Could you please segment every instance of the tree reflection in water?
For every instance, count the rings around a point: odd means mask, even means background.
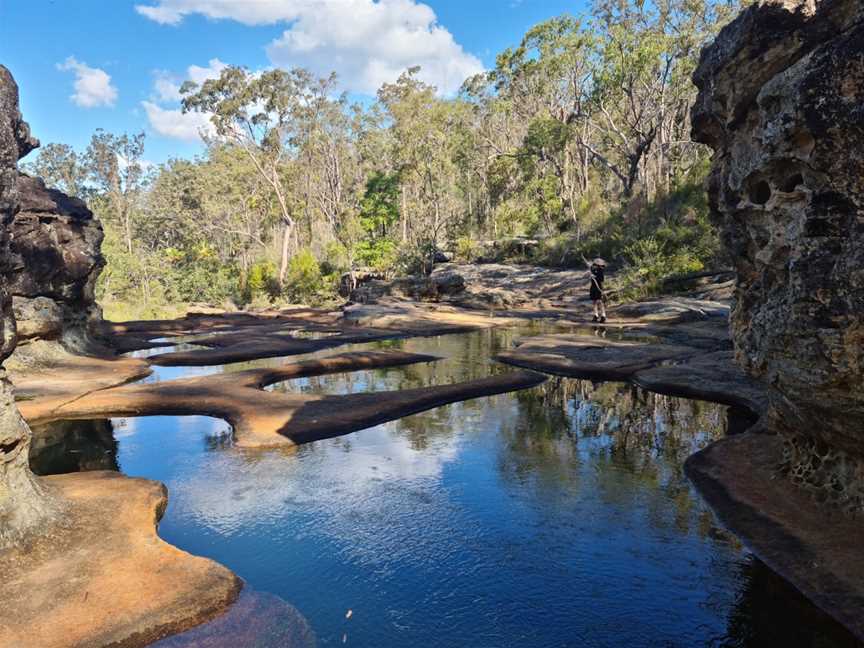
[[[30,451],[31,468],[37,475],[45,475],[98,470],[119,470],[117,459],[117,443],[115,439],[113,426],[109,420],[82,420],[80,421],[62,421],[33,427],[33,440]]]
[[[726,536],[716,528],[712,514],[700,501],[683,473],[683,465],[688,456],[724,436],[728,429],[728,408],[716,404],[655,394],[629,384],[602,383],[558,377],[539,387],[516,395],[520,403],[517,417],[502,429],[508,451],[501,463],[501,469],[515,479],[530,478],[534,481],[541,480],[548,486],[571,484],[590,477],[593,494],[611,507],[639,506],[650,508],[661,501],[642,495],[659,489],[675,506],[675,525],[682,534],[696,529],[702,536]],[[649,520],[660,528],[668,526],[669,520],[658,511]]]
[[[399,609],[414,640],[444,634],[443,618],[460,618],[460,634],[447,635],[453,645],[506,630],[531,631],[537,645],[578,630],[600,645],[620,645],[622,628],[604,628],[625,613],[635,631],[657,639],[675,637],[688,645],[844,647],[855,643],[797,592],[746,553],[719,525],[682,473],[686,457],[729,432],[735,418],[724,406],[657,395],[628,385],[553,378],[535,389],[453,404],[347,436],[304,446],[292,453],[233,450],[223,422],[197,416],[116,421],[123,469],[168,483],[172,501],[162,527],[167,539],[194,553],[204,553],[230,566],[250,582],[293,603],[309,618],[318,636],[337,642],[343,627],[328,620],[334,606],[369,600],[368,620],[353,619],[358,640],[396,638],[381,610]],[[508,369],[483,360],[496,336],[485,334],[431,339],[415,350],[448,355],[450,360],[404,368],[321,377],[301,390],[326,393],[407,388],[483,376]],[[110,421],[80,421],[37,428],[33,465],[41,473],[118,468],[117,448]],[[303,625],[264,622],[272,607],[251,600],[241,611],[238,629],[262,639]],[[235,636],[218,627],[201,629],[213,646],[233,645],[218,639]],[[570,605],[580,612],[569,616],[557,613]],[[401,341],[411,351],[414,341]]]

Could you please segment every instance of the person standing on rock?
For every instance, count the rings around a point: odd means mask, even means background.
[[[600,258],[595,258],[591,263],[589,269],[590,280],[589,291],[589,296],[593,303],[594,313],[593,322],[606,323],[605,297],[603,289],[606,262]]]

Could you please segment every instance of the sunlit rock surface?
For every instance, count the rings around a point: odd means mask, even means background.
[[[5,369],[0,363],[0,600],[0,647],[141,646],[215,617],[235,600],[242,584],[233,573],[209,560],[191,556],[159,540],[155,529],[168,503],[165,488],[157,482],[127,478],[115,472],[84,473],[36,479],[28,466],[32,433],[20,415]],[[75,243],[75,236],[53,220],[82,216],[81,205],[52,194],[26,176],[19,184],[17,161],[36,146],[18,109],[18,88],[8,70],[0,65],[0,362],[8,361],[18,340],[11,293],[28,293],[57,302],[64,322],[57,330],[62,337],[66,331],[65,308],[79,309],[86,319],[97,260],[99,235],[91,240],[97,256]],[[38,325],[51,328],[50,321]]]
[[[711,146],[715,152],[709,186],[712,209],[739,275],[731,323],[738,362],[770,387],[769,426],[785,436],[786,469],[796,481],[852,508],[864,506],[864,233],[864,4],[857,0],[760,0],[722,31],[715,43],[704,51],[694,78],[701,91],[693,111],[694,138]]]

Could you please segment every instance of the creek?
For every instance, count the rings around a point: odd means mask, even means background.
[[[682,473],[684,459],[723,435],[739,431],[746,417],[721,405],[652,394],[631,385],[553,378],[537,388],[444,406],[345,436],[285,450],[245,450],[234,446],[228,424],[208,417],[152,417],[58,423],[36,435],[57,442],[34,445],[33,467],[42,474],[88,469],[114,469],[166,483],[171,498],[158,532],[168,543],[227,565],[248,583],[245,597],[274,596],[290,604],[281,614],[264,604],[254,645],[459,646],[811,646],[845,645],[846,634],[788,585],[761,564],[724,531]],[[441,385],[511,370],[490,358],[530,331],[504,329],[330,349],[321,355],[362,348],[391,348],[446,357],[440,362],[291,380],[269,388],[308,393],[342,394]],[[149,380],[167,380],[204,372],[231,371],[309,357],[298,356],[219,367],[157,369]],[[205,644],[234,646],[229,622],[220,642]],[[159,645],[186,646],[192,640],[181,636]]]

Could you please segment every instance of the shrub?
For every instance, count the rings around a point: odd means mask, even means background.
[[[351,265],[348,251],[345,245],[340,242],[331,242],[326,245],[325,251],[326,259],[320,262],[320,270],[323,275],[339,274],[349,270]]]
[[[262,261],[252,265],[249,270],[242,291],[243,301],[247,303],[268,298],[272,299],[278,296],[279,290],[277,271],[275,264],[270,261]]]
[[[652,235],[631,244],[624,249],[625,265],[616,278],[617,290],[616,297],[625,300],[642,298],[660,293],[666,280],[675,276],[701,271],[704,267],[704,262],[690,250],[682,248],[671,254],[666,245]]]
[[[320,267],[317,260],[310,250],[304,248],[294,255],[290,261],[285,283],[285,288],[291,299],[298,301],[310,301],[322,287],[322,277]]]
[[[366,239],[357,244],[357,260],[361,266],[367,267],[383,273],[388,273],[392,271],[398,262],[398,251],[395,242],[388,238],[379,238],[375,239]]]
[[[405,274],[427,276],[431,274],[434,267],[434,260],[437,248],[434,242],[428,239],[420,241],[401,252],[398,261],[398,266]]]
[[[457,260],[467,263],[473,263],[480,255],[482,251],[480,243],[468,236],[457,239],[455,253]]]

